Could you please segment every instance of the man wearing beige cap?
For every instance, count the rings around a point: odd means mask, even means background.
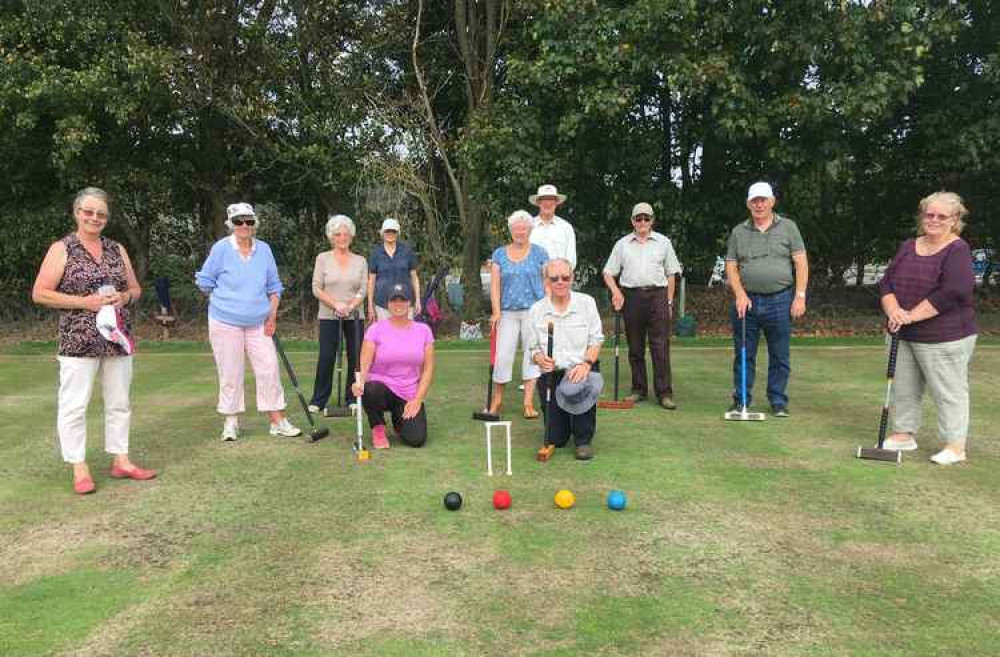
[[[809,273],[808,260],[803,240],[795,222],[774,212],[776,201],[771,185],[765,182],[757,182],[750,186],[746,203],[751,217],[734,227],[728,239],[726,262],[726,275],[734,297],[731,315],[735,352],[733,368],[733,404],[729,410],[737,410],[740,406],[741,371],[740,356],[745,323],[746,357],[746,405],[750,406],[759,336],[763,330],[768,346],[768,373],[767,394],[774,417],[789,416],[787,386],[790,375],[790,348],[791,320],[803,316],[806,311],[806,293]]]
[[[534,218],[534,225],[529,241],[546,249],[550,259],[563,258],[569,262],[574,270],[577,262],[575,231],[570,223],[555,214],[555,209],[567,199],[566,195],[559,193],[554,185],[544,184],[539,187],[536,194],[529,196],[529,202],[539,208],[539,213]]]
[[[681,273],[681,267],[669,238],[652,230],[654,213],[650,203],[638,203],[632,208],[631,221],[634,231],[616,242],[603,270],[603,278],[612,296],[612,304],[616,312],[623,312],[631,367],[631,394],[625,399],[633,401],[646,400],[648,389],[645,358],[645,343],[648,336],[654,375],[654,392],[660,406],[668,410],[676,409],[673,395],[669,348],[676,274]]]

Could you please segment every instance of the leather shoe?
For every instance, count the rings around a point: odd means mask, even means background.
[[[623,401],[628,401],[633,403],[637,403],[642,402],[647,400],[647,396],[636,392],[633,392],[625,397]]]
[[[585,445],[577,446],[575,450],[575,456],[576,460],[591,460],[593,457],[593,448],[589,445]]]
[[[79,480],[75,480],[73,485],[75,493],[82,495],[93,493],[97,489],[91,477],[86,477]]]
[[[665,409],[670,410],[675,410],[677,407],[671,396],[665,394],[660,400],[660,406]]]
[[[128,470],[112,466],[110,473],[111,478],[121,479],[148,480],[155,478],[158,474],[153,470],[148,470],[137,467]]]

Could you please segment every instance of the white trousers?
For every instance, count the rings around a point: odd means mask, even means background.
[[[925,387],[929,392],[937,408],[938,422],[938,437],[942,442],[965,447],[969,423],[969,387],[968,366],[974,351],[977,336],[973,335],[959,340],[940,343],[919,343],[900,340],[893,389],[894,417],[894,432],[916,434],[921,427],[921,402]]]
[[[245,412],[244,385],[245,353],[249,358],[256,379],[256,410],[263,412],[283,410],[286,406],[280,375],[277,352],[272,339],[264,334],[264,325],[249,328],[235,326],[209,319],[209,336],[218,371],[220,388],[217,410],[222,415],[236,415]]]
[[[525,381],[537,379],[541,372],[531,358],[528,348],[529,341],[533,329],[530,319],[530,311],[526,310],[519,311],[502,311],[497,326],[497,340],[496,359],[493,376],[493,382],[505,384],[511,381],[513,374],[513,365],[519,338],[523,349],[522,368],[522,379]]]
[[[131,411],[129,395],[133,364],[133,356],[125,356],[97,358],[58,356],[60,381],[58,399],[57,428],[63,460],[73,464],[84,462],[86,457],[87,424],[86,416],[98,371],[101,375],[104,408],[105,451],[112,454],[128,454]]]

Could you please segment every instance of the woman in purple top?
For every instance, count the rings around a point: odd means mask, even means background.
[[[390,412],[395,434],[411,447],[421,447],[427,440],[427,424],[424,401],[432,380],[434,365],[433,335],[427,325],[409,319],[412,312],[412,293],[407,286],[398,283],[390,290],[388,304],[389,318],[377,321],[366,331],[361,350],[359,375],[353,386],[353,392],[360,400],[372,428],[372,442],[375,449],[385,449],[390,447],[384,424],[384,412]]]
[[[915,436],[920,426],[921,397],[926,386],[938,408],[938,437],[946,445],[930,459],[944,466],[964,461],[969,418],[968,365],[974,350],[978,330],[973,305],[974,276],[969,245],[959,237],[968,212],[959,196],[948,192],[939,192],[921,199],[918,217],[918,237],[902,244],[880,283],[881,305],[887,317],[889,331],[899,333],[900,343],[893,392],[895,413],[893,434],[883,444],[888,449],[917,450]]]

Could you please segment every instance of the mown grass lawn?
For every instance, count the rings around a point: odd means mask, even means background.
[[[792,418],[758,423],[726,423],[730,353],[723,342],[689,341],[673,350],[678,411],[670,413],[644,403],[632,411],[600,411],[593,463],[578,463],[562,451],[547,465],[533,461],[542,425],[514,418],[514,477],[486,477],[483,430],[468,417],[483,397],[484,351],[442,349],[429,407],[432,437],[426,449],[393,448],[361,466],[351,459],[351,419],[330,420],[333,437],[318,444],[269,437],[263,417],[250,418],[247,437],[234,445],[219,442],[214,363],[203,346],[159,350],[147,342],[135,363],[133,457],[162,474],[149,483],[109,480],[97,413],[92,413],[90,458],[100,490],[87,498],[74,496],[54,438],[56,364],[50,348],[10,350],[0,357],[0,652],[5,655],[686,655],[1000,655],[1000,409],[1000,348],[981,344],[972,367],[973,413],[968,463],[944,469],[926,461],[935,448],[933,410],[927,407],[921,446],[900,467],[853,459],[854,447],[873,442],[884,385],[884,350],[873,342],[837,343],[812,340],[793,346]],[[301,378],[311,382],[315,351],[302,343],[292,357]],[[621,514],[604,509],[604,495],[615,487],[627,491],[630,505]],[[489,496],[498,486],[510,489],[515,503],[509,512],[492,511]],[[444,511],[440,500],[447,490],[461,491],[467,504],[457,513]],[[556,510],[551,496],[562,487],[576,492],[576,508]],[[604,369],[610,387],[611,359],[605,354]]]

